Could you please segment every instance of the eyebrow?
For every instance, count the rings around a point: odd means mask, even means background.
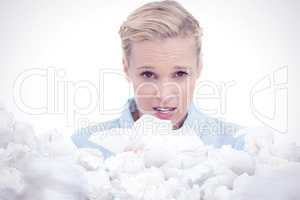
[[[150,66],[141,66],[136,69],[154,69],[154,67]]]
[[[189,69],[191,67],[185,66],[177,66],[177,65],[173,67],[176,69]]]
[[[141,66],[136,69],[153,69],[156,67],[145,65],[147,66]],[[176,69],[188,69],[191,67],[185,66],[179,66],[177,65],[173,67]]]

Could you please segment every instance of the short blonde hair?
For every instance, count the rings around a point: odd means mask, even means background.
[[[121,38],[123,51],[125,57],[128,61],[129,57],[131,54],[131,47],[134,42],[148,41],[152,41],[157,39],[161,40],[169,38],[173,38],[178,36],[183,37],[194,37],[197,53],[198,60],[201,52],[201,44],[202,30],[197,20],[184,8],[177,2],[172,0],[166,0],[162,1],[158,1],[152,2],[145,4],[132,12],[127,18],[125,22],[120,26],[119,34]]]

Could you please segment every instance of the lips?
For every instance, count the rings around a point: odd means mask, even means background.
[[[160,119],[169,120],[172,116],[173,115],[175,110],[176,110],[176,107],[153,107],[153,109],[155,112],[155,116],[159,118]]]

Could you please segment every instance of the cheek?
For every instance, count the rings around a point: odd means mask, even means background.
[[[195,81],[189,81],[187,84],[186,82],[181,84],[180,86],[181,90],[180,88],[180,93],[178,93],[178,95],[181,107],[184,109],[184,108],[188,107],[192,100],[193,95],[195,86]]]
[[[136,83],[134,83],[134,91],[136,95],[141,95],[139,96],[147,95],[149,98],[149,95],[153,95],[154,96],[157,92],[157,87],[156,85],[152,83],[138,82]]]
[[[141,82],[139,83],[137,82],[132,84],[134,84],[134,94],[136,102],[140,112],[145,113],[147,113],[151,111],[152,109],[152,105],[154,97],[155,99],[157,89],[155,85],[150,83]]]
[[[181,98],[188,98],[192,96],[194,91],[195,86],[195,82],[194,80],[190,80],[179,84],[180,86],[180,92],[183,93],[179,95],[183,97]]]

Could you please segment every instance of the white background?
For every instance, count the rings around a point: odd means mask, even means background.
[[[69,135],[77,128],[90,123],[96,123],[117,117],[130,93],[130,87],[122,75],[112,75],[111,71],[121,72],[122,66],[121,44],[118,34],[119,27],[130,12],[147,1],[138,0],[124,1],[77,0],[44,1],[30,0],[19,1],[15,0],[6,1],[0,0],[0,100],[18,120],[30,122],[39,134],[52,128]],[[204,30],[203,49],[204,69],[198,84],[202,98],[199,102],[202,109],[211,114],[245,126],[259,126],[266,125],[273,128],[299,140],[300,125],[297,121],[299,93],[298,86],[299,63],[300,3],[296,0],[240,1],[236,0],[194,1],[180,1],[199,21]],[[269,88],[254,97],[252,88],[261,85]],[[41,75],[24,78],[25,71],[30,74],[40,71]],[[225,93],[222,83],[234,83]],[[115,110],[111,114],[102,112],[101,108]],[[100,73],[107,70],[111,72],[101,78]],[[92,85],[87,88],[79,88],[88,82]],[[48,76],[53,72],[55,73],[55,81]],[[44,109],[28,109],[28,106]],[[57,92],[52,88],[61,88]],[[87,108],[79,110],[78,107]],[[203,94],[209,95],[204,98]]]

